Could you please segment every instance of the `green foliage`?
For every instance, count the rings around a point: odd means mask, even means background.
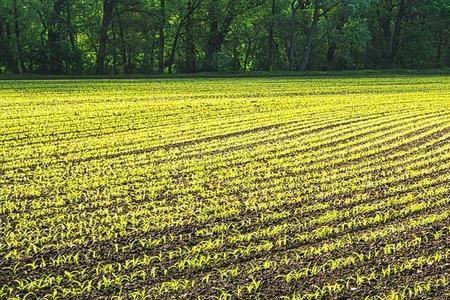
[[[76,74],[95,74],[98,70],[100,48],[105,48],[103,74],[149,74],[161,72],[236,71],[269,71],[298,70],[304,62],[306,68],[314,70],[331,70],[381,68],[431,68],[450,66],[450,0],[413,1],[409,0],[334,0],[321,1],[303,0],[182,0],[178,1],[158,0],[85,0],[81,1],[59,0],[5,0],[0,2],[0,73]],[[105,25],[106,39],[101,40],[102,24],[105,13],[103,3],[113,3],[112,14]],[[314,18],[315,10],[318,17],[317,27]]]

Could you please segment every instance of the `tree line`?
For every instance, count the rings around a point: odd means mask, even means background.
[[[378,68],[433,68],[450,66],[450,0],[1,0],[0,5],[0,73],[75,74],[136,74],[213,72],[217,71],[334,70]]]

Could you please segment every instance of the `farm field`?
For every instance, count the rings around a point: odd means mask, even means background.
[[[0,81],[0,299],[387,299],[450,299],[450,76],[393,76],[365,78],[263,78],[215,79]]]

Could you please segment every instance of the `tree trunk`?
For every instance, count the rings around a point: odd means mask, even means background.
[[[72,56],[73,60],[72,62],[73,66],[73,70],[75,74],[81,74],[83,69],[82,63],[82,59],[80,51],[76,43],[76,37],[73,23],[72,22],[72,3],[70,0],[66,0],[67,21],[68,33],[71,46]]]
[[[185,25],[185,72],[192,73],[196,71],[195,45],[194,42],[193,27],[194,23],[193,22],[193,4],[192,0],[188,0],[187,8],[188,12]]]
[[[154,59],[155,41],[156,29],[152,29],[146,33],[146,45],[144,53],[144,58],[142,67],[144,74],[154,73]]]
[[[327,62],[329,68],[333,63],[335,58],[336,48],[337,50],[337,45],[335,41],[332,41],[328,49],[327,54]]]
[[[401,29],[403,17],[404,17],[406,9],[406,1],[404,0],[400,0],[399,6],[396,19],[395,21],[394,30],[392,37],[391,49],[389,55],[389,63],[390,67],[394,63],[398,48],[399,48],[399,44]]]
[[[244,72],[247,71],[247,68],[250,55],[251,48],[253,43],[252,44],[252,40],[249,39],[247,45],[245,53],[245,55],[243,69]]]
[[[176,30],[173,42],[172,41],[172,46],[169,57],[168,58],[166,62],[164,62],[163,67],[168,67],[168,70],[171,75],[172,71],[173,65],[175,58],[175,54],[182,28],[185,20],[181,20]]]
[[[103,0],[103,11],[102,22],[100,30],[97,56],[96,63],[96,74],[104,74],[105,70],[106,48],[108,39],[108,32],[113,16],[113,10],[118,0]]]
[[[20,74],[22,74],[24,70],[23,56],[22,51],[21,38],[20,34],[21,34],[18,17],[19,19],[19,14],[17,4],[17,0],[13,0],[13,15],[14,21],[15,43],[15,50],[16,54],[15,65],[15,71]]]
[[[126,48],[125,38],[124,34],[123,25],[119,10],[118,10],[116,6],[115,11],[117,17],[117,21],[116,25],[118,25],[120,41],[120,47],[122,63],[122,73],[129,73],[130,69],[130,64],[129,66]]]
[[[11,45],[10,40],[11,42],[11,36],[10,27],[9,23],[0,17],[0,50],[2,54],[3,52],[6,58],[7,70],[13,73],[17,73],[17,67],[15,63],[14,57],[11,50]]]
[[[383,62],[382,63],[384,67],[387,67],[389,64],[391,53],[390,54],[392,37],[391,26],[392,3],[392,0],[384,0],[382,4],[380,20],[381,21],[382,41],[382,58]]]
[[[289,52],[288,56],[289,70],[293,70],[295,62],[295,50],[296,42],[297,30],[296,25],[297,13],[300,3],[298,0],[295,0],[291,2],[291,6],[290,27]]]
[[[314,0],[314,8],[313,19],[312,24],[308,33],[306,46],[305,46],[303,55],[302,60],[299,67],[299,71],[305,71],[309,61],[313,45],[313,38],[315,33],[317,29],[320,16],[320,5],[319,0]]]
[[[272,71],[274,67],[275,63],[275,57],[276,47],[274,37],[275,16],[276,10],[276,0],[272,0],[271,15],[271,19],[268,34],[268,38],[267,43],[268,41],[267,64],[266,68],[268,71]]]
[[[219,30],[218,25],[219,27],[218,20],[218,3],[211,2],[208,13],[209,19],[209,31],[207,39],[206,47],[205,52],[205,61],[203,67],[204,71],[215,71],[217,68],[216,53],[219,48],[218,41]]]
[[[442,33],[440,33],[439,36],[439,38],[437,38],[438,44],[437,54],[436,61],[436,66],[439,68],[441,65],[442,48],[443,42]]]
[[[217,63],[217,57],[218,53],[222,46],[229,31],[229,29],[233,21],[236,16],[236,0],[229,0],[226,11],[226,14],[222,24],[219,29],[219,10],[218,4],[215,0],[210,2],[209,13],[210,28],[207,40],[205,51],[205,61],[203,67],[203,71],[217,71],[218,68]]]
[[[239,45],[239,41],[235,41],[233,44],[233,58],[232,56],[233,64],[233,71],[239,71],[241,68],[241,64],[239,56],[239,51],[238,47]]]
[[[49,70],[50,74],[62,74],[64,67],[62,57],[62,39],[61,34],[62,28],[62,14],[64,7],[64,0],[54,0],[53,5],[53,11],[50,20],[48,28],[48,38],[49,60]]]
[[[327,60],[328,68],[331,68],[331,65],[334,63],[336,51],[337,49],[337,44],[335,40],[333,40],[330,42],[330,46],[328,48],[327,53],[327,57],[326,55]],[[336,27],[336,32],[339,34],[341,34],[342,29],[345,25],[348,20],[348,16],[341,16],[338,20]]]
[[[48,37],[47,28],[47,23],[45,18],[42,12],[34,7],[34,10],[37,14],[39,17],[41,28],[40,35],[39,33],[40,38],[41,50],[40,48],[39,55],[40,57],[39,61],[36,72],[43,74],[48,74],[48,64],[49,66],[48,59],[48,48],[47,35]]]
[[[116,47],[112,48],[114,49],[111,49],[112,58],[112,62],[113,74],[117,75],[118,73],[119,75],[118,68],[118,56]],[[117,44],[117,33],[115,22],[115,20],[112,20],[111,25],[112,40],[114,41],[114,44]]]
[[[169,56],[165,62],[164,63],[163,68],[167,67],[170,74],[172,73],[173,65],[175,60],[175,56],[181,34],[183,28],[186,28],[186,24],[190,18],[192,22],[192,15],[195,9],[195,7],[197,2],[193,3],[195,4],[194,6],[190,5],[193,4],[189,1],[188,5],[188,9],[186,13],[180,20],[178,25],[176,29]],[[194,64],[195,66],[195,62],[194,60]],[[193,44],[192,47],[193,49]]]
[[[165,0],[160,0],[160,14],[159,19],[160,17],[159,24],[159,47],[158,58],[159,62],[158,73],[163,73],[165,61],[164,62],[165,42],[165,33],[166,13],[166,5]]]

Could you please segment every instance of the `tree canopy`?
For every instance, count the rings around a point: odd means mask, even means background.
[[[334,70],[380,68],[434,68],[450,66],[450,0],[204,0],[2,0],[0,4],[0,73],[75,74],[123,74],[186,73],[214,71]]]

